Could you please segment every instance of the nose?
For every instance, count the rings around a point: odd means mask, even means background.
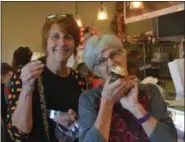
[[[109,69],[110,69],[116,65],[116,61],[114,59],[109,58],[107,59],[108,61],[107,60],[108,64]]]
[[[59,38],[61,39],[57,40],[57,44],[60,45],[64,46],[62,45],[68,45],[69,44],[69,40],[68,40],[64,38]]]
[[[63,40],[63,44],[66,45],[68,44],[68,40],[64,39]]]

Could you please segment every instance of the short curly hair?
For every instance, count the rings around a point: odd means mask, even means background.
[[[119,38],[118,39],[115,35],[109,34],[103,34],[101,35],[94,35],[88,39],[87,40],[87,41],[84,47],[84,62],[85,62],[87,66],[90,70],[91,72],[93,69],[94,65],[96,62],[98,58],[98,56],[102,51],[108,47],[108,46],[105,45],[112,45],[113,48],[119,49],[124,52],[126,56],[126,50],[123,46]]]

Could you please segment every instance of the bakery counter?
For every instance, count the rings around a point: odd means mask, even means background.
[[[178,136],[178,140],[179,138],[178,142],[184,142],[184,106],[170,106],[169,105],[168,110],[170,114],[170,116],[171,116],[177,130]]]

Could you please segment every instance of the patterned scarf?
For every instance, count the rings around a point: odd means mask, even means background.
[[[141,125],[137,123],[136,119],[130,112],[123,108],[122,108],[121,104],[115,104],[114,109],[113,107],[113,112],[111,124],[110,135],[109,142],[147,142],[149,141],[147,136]],[[140,104],[141,103],[147,112],[149,110],[150,92],[149,87],[148,89],[147,87],[145,91],[139,91],[139,94],[141,95],[138,96]],[[99,111],[100,103],[100,98],[99,98],[95,100],[94,105],[95,108],[97,112]]]

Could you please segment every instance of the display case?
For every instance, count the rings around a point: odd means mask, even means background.
[[[171,116],[177,131],[178,136],[178,140],[184,142],[185,138],[184,133],[184,106],[174,106],[172,107],[168,107],[168,112],[169,110],[170,116]]]

